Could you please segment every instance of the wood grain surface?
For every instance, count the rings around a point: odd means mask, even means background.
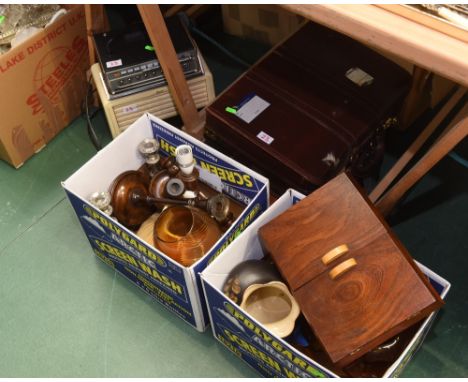
[[[464,86],[468,86],[468,62],[466,58],[468,54],[468,46],[465,42],[441,32],[420,24],[371,4],[284,4],[283,7],[310,20],[314,21],[347,35],[369,46],[394,54],[430,71],[450,79]]]
[[[265,248],[271,255],[282,275],[291,288],[307,321],[333,362],[341,367],[347,365],[441,306],[443,302],[422,274],[407,252],[375,209],[346,174],[341,174],[270,222],[260,228],[259,234]],[[323,256],[335,247],[344,244],[348,245],[348,251],[325,265],[322,260]],[[357,263],[335,278],[329,273],[348,262],[352,259]]]
[[[130,229],[137,229],[146,219],[152,215],[156,209],[141,201],[135,201],[132,197],[137,194],[143,198],[149,195],[148,187],[149,179],[143,172],[137,171],[126,171],[118,176],[111,185],[110,192],[112,197],[111,204],[114,210],[113,215],[123,225]]]

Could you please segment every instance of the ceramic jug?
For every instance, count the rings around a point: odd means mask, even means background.
[[[273,281],[265,284],[252,284],[245,290],[242,301],[240,305],[244,310],[257,320],[269,330],[280,338],[284,338],[291,334],[294,328],[296,320],[300,313],[299,306],[287,287],[284,283],[277,281]]]

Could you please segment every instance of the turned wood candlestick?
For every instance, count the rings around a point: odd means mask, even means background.
[[[153,176],[149,184],[149,194],[155,198],[163,198],[167,197],[176,198],[182,198],[185,191],[185,184],[179,179],[174,177],[171,174],[172,171],[167,170],[163,170],[158,172],[155,176]]]
[[[154,206],[169,205],[179,205],[199,208],[209,213],[217,222],[222,224],[231,217],[229,209],[230,205],[228,198],[221,194],[218,194],[207,199],[199,199],[195,198],[191,199],[180,199],[160,198],[156,198],[147,194],[145,195],[140,192],[135,192],[131,197],[133,203],[137,204],[141,203]]]
[[[152,196],[148,188],[148,178],[142,173],[138,171],[128,171],[119,175],[114,181],[111,187],[110,192],[112,199],[111,203],[114,210],[113,214],[117,220],[130,229],[136,229],[157,209],[161,209],[166,205],[181,205],[197,207],[206,211],[219,223],[224,224],[226,221],[231,219],[230,207],[230,203],[228,198],[222,194],[218,194],[206,200],[195,199],[181,199],[159,198]]]

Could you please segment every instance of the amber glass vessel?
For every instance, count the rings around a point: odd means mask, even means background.
[[[198,208],[183,206],[173,206],[165,209],[160,215],[156,221],[154,228],[154,239],[155,247],[176,261],[185,266],[189,266],[206,254],[221,236],[222,233],[216,221],[209,216],[206,212]]]

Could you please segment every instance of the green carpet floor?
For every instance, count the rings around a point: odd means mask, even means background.
[[[259,376],[212,338],[210,329],[201,335],[104,264],[95,257],[60,184],[65,179],[96,153],[87,136],[85,120],[80,117],[67,127],[40,152],[17,170],[0,161],[0,377],[254,377]],[[447,156],[416,185],[389,218],[394,230],[414,257],[452,283],[447,301],[422,346],[403,372],[403,377],[468,377],[468,295],[467,291],[468,247],[468,169]],[[218,92],[238,76],[242,69],[215,49],[200,41],[200,45],[214,76]],[[383,172],[404,148],[409,133],[393,133]],[[254,59],[266,50],[262,46],[237,41],[238,53],[245,59]],[[103,113],[94,118],[98,135],[105,144],[111,140]],[[457,153],[468,157],[466,141],[457,147]],[[236,46],[236,40],[231,38],[231,48]],[[230,38],[224,35],[225,45]],[[251,49],[250,57],[244,53]]]

